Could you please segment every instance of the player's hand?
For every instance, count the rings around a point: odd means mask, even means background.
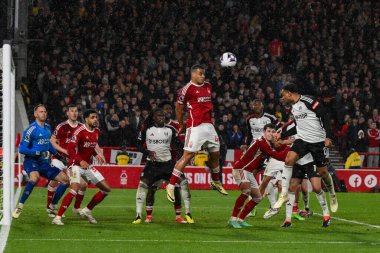
[[[40,152],[36,154],[38,155],[42,158],[45,159],[49,159],[50,155],[50,152],[48,151],[42,151],[44,152]]]
[[[88,169],[90,167],[90,163],[89,165],[86,161],[82,160],[80,163],[81,168],[86,169]]]
[[[104,164],[106,162],[105,158],[103,154],[97,154],[96,156],[96,160],[97,160],[99,164]]]
[[[332,142],[330,138],[326,138],[325,141],[325,147],[331,148],[330,147],[332,146]]]
[[[242,145],[241,144],[240,149],[244,151],[245,150],[247,150],[248,146],[246,145]]]
[[[149,160],[154,162],[155,161],[157,160],[156,153],[154,151],[150,151],[148,155]]]

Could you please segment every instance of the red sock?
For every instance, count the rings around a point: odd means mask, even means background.
[[[244,203],[248,197],[247,195],[242,193],[236,200],[234,208],[232,213],[232,217],[237,217],[239,213],[244,205]]]
[[[89,204],[88,203],[87,208],[91,210],[98,204],[102,201],[104,200],[104,199],[107,195],[106,193],[102,191],[98,191],[93,197]]]
[[[78,191],[78,195],[77,193],[76,198],[74,206],[75,209],[79,209],[84,198],[84,192],[80,191]]]
[[[174,207],[176,215],[176,216],[180,216],[182,211],[182,206],[180,205],[175,205]]]
[[[55,194],[56,188],[57,188],[56,186],[54,187],[50,186],[50,184],[48,185],[47,198],[47,207],[48,209],[50,205]]]
[[[70,205],[72,201],[72,200],[76,195],[78,193],[74,192],[76,191],[70,190],[63,199],[57,215],[60,216],[62,216],[66,210]]]
[[[146,212],[147,216],[151,216],[153,211],[153,206],[146,206]]]
[[[240,219],[244,220],[246,216],[250,213],[257,204],[258,203],[254,202],[251,198],[251,200],[247,202],[240,214],[239,216],[239,220]]]
[[[171,176],[170,180],[170,184],[175,185],[176,183],[180,183],[182,181],[181,177],[183,173],[182,172],[175,169],[174,169]]]
[[[217,167],[213,169],[211,169],[211,179],[214,181],[220,181],[220,169],[221,168]]]
[[[292,212],[295,213],[298,211],[298,201],[295,201],[294,203]]]

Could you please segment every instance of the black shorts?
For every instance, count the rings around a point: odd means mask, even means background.
[[[325,153],[325,143],[323,142],[313,143],[309,143],[304,141],[300,139],[296,139],[291,148],[291,152],[292,151],[298,154],[299,158],[301,158],[310,152],[317,167],[323,167],[327,165],[327,159]]]
[[[297,164],[293,167],[292,178],[303,179],[310,179],[314,177],[320,177],[320,176],[316,170],[316,168],[313,163],[308,163],[310,164],[301,165]]]
[[[147,162],[141,174],[140,180],[141,179],[145,179],[144,181],[149,184],[153,184],[155,182],[159,180],[164,180],[169,181],[171,177],[174,166],[173,162],[172,161],[164,162],[155,162],[147,161]]]

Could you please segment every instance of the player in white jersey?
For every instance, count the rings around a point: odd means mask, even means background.
[[[147,157],[147,162],[141,174],[139,185],[136,194],[136,212],[137,214],[132,224],[140,224],[142,221],[142,208],[146,199],[146,208],[147,216],[145,220],[146,224],[152,222],[152,216],[154,201],[154,197],[155,193],[159,188],[163,181],[169,182],[172,172],[173,164],[171,150],[171,146],[175,145],[177,150],[182,150],[183,145],[181,143],[176,137],[176,131],[173,127],[166,125],[163,110],[160,108],[154,110],[147,118],[139,135],[138,140],[139,151],[143,152]],[[181,218],[181,201],[180,188],[176,188],[175,193],[176,196],[174,206],[176,213],[176,222],[181,223],[187,223],[187,221]],[[188,188],[187,182],[186,178],[179,183],[184,187]],[[147,197],[148,188],[151,194]]]
[[[328,115],[323,106],[319,101],[309,96],[299,95],[296,84],[285,84],[281,92],[281,98],[283,102],[292,105],[292,114],[294,115],[296,127],[281,133],[281,138],[282,138],[296,134],[300,137],[294,143],[286,159],[282,177],[283,181],[283,186],[281,195],[275,205],[275,208],[280,208],[283,203],[287,202],[289,198],[288,194],[288,190],[293,168],[297,161],[309,152],[311,153],[316,164],[318,172],[321,176],[330,194],[330,204],[332,212],[336,212],[338,208],[338,203],[332,178],[327,169],[327,161],[324,152],[325,147],[329,148],[332,144],[331,140],[332,136]],[[280,135],[277,136],[279,139]]]

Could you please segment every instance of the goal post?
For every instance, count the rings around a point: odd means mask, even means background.
[[[1,94],[1,127],[0,131],[1,135],[2,160],[0,172],[0,185],[1,189],[0,210],[0,225],[11,225],[11,214],[14,207],[16,199],[14,186],[15,182],[14,177],[15,161],[15,69],[12,58],[12,51],[11,44],[5,41],[0,52],[0,62],[1,80],[0,84]]]

